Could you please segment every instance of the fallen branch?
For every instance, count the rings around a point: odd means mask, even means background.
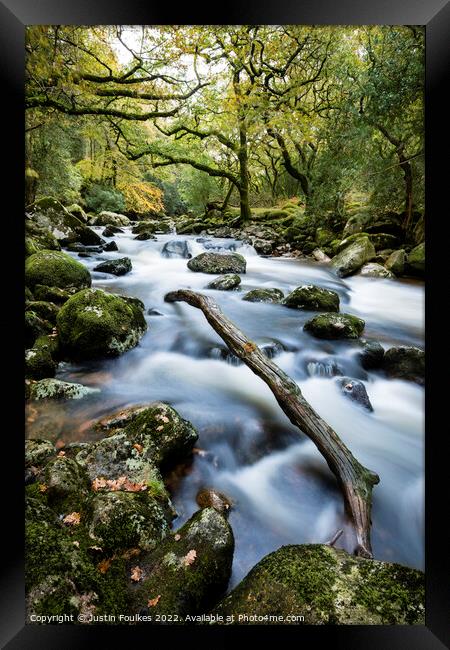
[[[235,355],[242,359],[247,366],[268,385],[288,419],[313,441],[337,479],[343,492],[346,509],[353,519],[357,541],[356,554],[368,558],[372,557],[370,538],[372,489],[379,481],[378,475],[363,466],[352,454],[333,429],[319,416],[305,399],[296,383],[275,364],[263,354],[256,344],[249,340],[222,312],[218,306],[211,298],[190,290],[180,290],[168,293],[165,297],[166,302],[185,302],[201,310],[212,327],[221,337]]]

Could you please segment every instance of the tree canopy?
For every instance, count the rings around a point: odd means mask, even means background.
[[[353,195],[365,195],[369,208],[402,212],[405,231],[411,226],[413,212],[424,210],[423,107],[424,63],[424,33],[421,27],[385,26],[358,27],[322,26],[88,26],[34,26],[27,28],[26,109],[27,174],[33,180],[33,195],[55,194],[66,202],[78,201],[95,210],[104,207],[141,214],[163,210],[171,212],[202,209],[208,200],[239,205],[241,220],[249,220],[252,206],[275,205],[279,200],[296,196],[314,218],[342,210]]]

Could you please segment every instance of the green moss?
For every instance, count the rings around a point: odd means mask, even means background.
[[[29,379],[43,379],[47,377],[54,377],[57,365],[57,364],[53,359],[49,351],[43,347],[36,347],[25,350],[25,376]]]
[[[61,251],[50,251],[46,250],[33,254],[26,260],[25,269],[25,276],[26,284],[33,289],[38,284],[54,287],[64,288],[74,286],[81,288],[90,286],[91,282],[91,278],[88,270],[80,263]]]
[[[188,261],[187,265],[190,270],[196,272],[213,273],[211,274],[221,273],[235,273],[237,274],[246,272],[246,261],[244,257],[237,253],[222,254],[205,252],[198,255]]]
[[[276,288],[264,288],[260,289],[255,289],[248,292],[244,295],[242,299],[246,301],[253,302],[259,302],[272,303],[277,304],[281,302],[284,296],[283,292]]]
[[[25,312],[25,346],[29,348],[33,346],[36,339],[42,335],[50,333],[53,328],[51,323],[45,320],[32,310],[30,309]]]
[[[70,298],[61,309],[58,315],[57,322],[60,341],[65,354],[70,358],[83,359],[117,356],[129,349],[136,346],[147,328],[146,322],[141,309],[136,304],[128,302],[121,297],[109,294],[101,290],[88,289],[79,292]]]
[[[296,309],[303,309],[312,311],[339,312],[339,297],[336,292],[313,285],[303,285],[295,289],[281,302],[285,306]]]
[[[304,330],[309,332],[318,338],[325,339],[355,339],[359,337],[364,329],[365,324],[364,320],[352,315],[343,313],[337,314],[330,313],[326,314],[320,314],[309,320],[304,324]]]
[[[52,324],[56,324],[56,318],[58,311],[58,307],[50,302],[44,301],[31,301],[27,303],[26,308],[27,311],[32,311],[40,317],[45,320],[46,320]]]

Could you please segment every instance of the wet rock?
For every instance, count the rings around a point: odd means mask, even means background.
[[[412,381],[420,385],[424,385],[425,381],[425,352],[417,347],[402,346],[400,347],[392,347],[385,352],[381,367],[390,377]]]
[[[361,381],[347,377],[340,377],[335,380],[343,394],[348,398],[356,402],[369,411],[373,411],[373,409],[364,384]]]
[[[84,210],[83,211],[82,207],[77,204],[73,204],[69,206],[66,209],[69,213],[74,215],[83,222],[86,223],[88,222],[88,217]]]
[[[196,501],[200,508],[206,508],[210,507],[227,516],[232,506],[232,501],[224,494],[212,488],[203,488],[196,494]]]
[[[198,435],[191,423],[184,419],[170,406],[162,402],[155,402],[137,415],[125,429],[126,435],[149,450],[152,458],[158,466],[167,464],[183,457],[190,452],[194,444],[198,440]]]
[[[87,359],[116,356],[136,346],[147,329],[147,325],[142,310],[137,305],[122,298],[97,289],[88,289],[77,293],[65,303],[58,314],[57,321],[60,342],[64,354],[71,359]]]
[[[367,212],[361,212],[350,217],[346,223],[343,232],[343,237],[345,238],[354,234],[362,232],[366,229],[365,228],[371,217]]]
[[[46,494],[51,500],[63,502],[71,498],[75,501],[81,501],[87,493],[88,482],[85,473],[78,463],[72,458],[65,456],[57,456],[47,464],[44,471],[46,490]],[[77,502],[70,505],[76,506]]]
[[[134,237],[135,240],[140,241],[146,241],[152,239],[156,239],[155,235],[150,231],[143,231]]]
[[[37,380],[49,377],[54,377],[56,370],[57,364],[53,359],[49,351],[43,348],[34,347],[26,350],[25,353],[25,377],[29,379],[35,379]]]
[[[219,597],[226,587],[230,578],[234,546],[234,539],[232,530],[225,517],[213,508],[206,508],[196,513],[174,536],[168,536],[156,550],[142,558],[139,565],[143,572],[143,582],[135,586],[130,585],[131,608],[134,613],[168,614],[181,616],[194,615],[210,608],[212,602]]]
[[[406,258],[406,254],[405,250],[401,249],[392,252],[388,257],[385,262],[385,267],[396,275],[399,276],[403,275],[405,271]]]
[[[253,246],[256,252],[260,255],[271,255],[273,247],[273,243],[270,241],[262,239],[254,239],[253,242]]]
[[[172,240],[165,243],[162,249],[161,253],[163,257],[170,258],[179,258],[188,259],[192,257],[190,253],[188,244],[186,240]]]
[[[359,275],[367,277],[382,278],[388,278],[390,279],[395,277],[393,273],[380,264],[376,263],[369,263],[363,265],[359,271]]]
[[[33,383],[30,387],[30,400],[55,399],[81,399],[87,395],[100,392],[100,389],[96,388],[92,388],[76,383],[71,383],[54,379],[44,379]]]
[[[425,273],[425,243],[422,243],[412,249],[407,258],[407,264],[408,270],[414,274],[421,276]]]
[[[83,223],[75,214],[71,214],[60,202],[53,198],[49,197],[45,197],[36,201],[27,208],[27,217],[41,233],[45,232],[47,239],[49,235],[58,242],[63,245],[78,241],[85,245],[99,245],[103,243],[102,238],[90,228]],[[53,248],[52,245],[47,248]]]
[[[402,225],[402,215],[394,212],[387,212],[371,218],[370,222],[365,229],[369,234],[388,234],[392,235],[396,238],[401,238],[403,234]]]
[[[89,272],[86,267],[65,253],[60,251],[41,251],[28,257],[25,264],[25,284],[33,289],[37,285],[44,285],[50,287],[56,287],[63,289],[70,287],[75,287],[79,289],[91,286],[91,277]]]
[[[114,241],[112,241],[108,243],[103,247],[103,250],[106,252],[118,251],[119,249],[117,243]]]
[[[364,329],[365,324],[364,320],[352,315],[343,313],[337,314],[330,313],[326,314],[320,314],[307,321],[304,326],[304,330],[309,332],[315,337],[323,339],[355,339],[359,337]]]
[[[246,301],[253,302],[257,302],[272,303],[277,304],[281,302],[284,296],[283,292],[276,288],[262,288],[258,289],[255,289],[248,292],[244,295],[242,299]]]
[[[312,360],[307,361],[306,365],[306,369],[309,375],[309,376],[326,377],[330,377],[344,375],[341,369],[337,363],[333,358],[324,358],[326,359]]]
[[[236,289],[241,283],[241,279],[239,275],[235,274],[226,274],[216,278],[206,286],[207,289],[211,289],[227,291]]]
[[[187,262],[188,267],[191,271],[215,274],[230,273],[234,273],[238,274],[246,272],[246,263],[245,259],[242,255],[235,253],[220,254],[218,253],[201,253]]]
[[[72,252],[92,254],[93,253],[100,253],[104,250],[102,246],[87,246],[78,242],[74,242],[67,246],[67,250]]]
[[[363,350],[359,353],[359,357],[362,367],[367,370],[376,369],[381,367],[383,361],[384,353],[384,349],[381,344],[375,341],[363,341]]]
[[[241,614],[258,617],[268,615],[283,616],[303,614],[305,624],[385,624],[424,624],[425,587],[423,572],[397,564],[365,559],[325,545],[312,544],[310,545],[284,546],[263,558],[244,579],[211,613],[225,617],[233,615],[236,622]]]
[[[148,308],[147,314],[151,316],[163,316],[164,314],[159,311],[158,310],[154,308],[150,308],[149,310]]]
[[[124,232],[123,228],[121,228],[117,226],[112,225],[108,225],[104,230],[102,233],[102,236],[110,238],[111,237],[118,233],[122,233]]]
[[[117,411],[104,417],[95,424],[94,428],[97,430],[103,430],[108,431],[125,428],[129,424],[143,411],[148,407],[146,406],[133,406],[124,408]]]
[[[376,254],[374,246],[367,237],[361,237],[348,246],[332,259],[331,265],[335,270],[336,274],[340,277],[345,277],[355,272],[364,264],[374,258]]]
[[[321,263],[327,263],[331,262],[331,258],[326,255],[321,249],[317,248],[312,251],[312,255],[316,261],[320,262]]]
[[[25,443],[25,467],[39,466],[45,463],[52,455],[56,454],[56,450],[52,442],[48,440],[32,439],[28,439]]]
[[[32,310],[25,311],[25,346],[29,347],[33,347],[35,341],[39,336],[47,334],[51,332],[53,328],[51,323],[41,317]]]
[[[313,285],[303,285],[293,290],[281,303],[285,306],[296,309],[302,309],[312,311],[322,311],[339,312],[339,297],[336,292]]]
[[[57,304],[62,304],[68,300],[78,289],[75,287],[64,289],[54,286],[48,286],[40,284],[36,284],[34,287],[34,296],[36,300],[43,301],[48,301]]]
[[[117,276],[121,276],[129,273],[132,269],[132,265],[131,261],[128,257],[118,258],[120,259],[109,260],[101,263],[95,267],[94,266],[94,271],[109,273]]]
[[[45,301],[31,301],[26,303],[26,311],[29,312],[30,311],[37,315],[40,318],[54,325],[56,323],[56,319],[59,309],[56,305],[51,302]]]
[[[129,218],[124,215],[108,211],[103,211],[95,218],[95,225],[100,226],[116,226],[114,227],[129,226],[130,222]]]
[[[140,548],[144,550],[150,550],[156,547],[169,532],[170,521],[164,509],[157,499],[145,492],[137,493],[119,491],[112,492],[98,493],[93,499],[91,506],[91,513],[89,527],[89,536],[106,551],[114,552],[119,549]]]
[[[388,233],[372,233],[374,234],[369,234],[369,238],[372,243],[377,251],[384,249],[394,249],[398,246],[399,242],[398,237]]]

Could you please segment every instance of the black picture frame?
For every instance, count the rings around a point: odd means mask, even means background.
[[[23,525],[23,373],[22,369],[23,293],[23,244],[24,40],[24,26],[31,24],[302,24],[409,24],[426,26],[426,125],[427,269],[426,314],[439,290],[434,281],[439,269],[437,260],[444,260],[442,224],[435,218],[436,232],[430,224],[430,216],[438,218],[445,204],[443,195],[447,193],[446,165],[439,164],[439,152],[443,150],[442,138],[448,123],[448,109],[444,100],[445,74],[450,67],[450,3],[445,0],[321,0],[309,1],[272,0],[264,2],[231,2],[216,8],[216,16],[201,3],[177,9],[170,3],[146,4],[138,0],[3,0],[0,4],[0,73],[2,77],[2,103],[7,111],[2,131],[3,157],[1,216],[3,253],[13,252],[9,262],[2,266],[5,281],[2,325],[4,390],[3,417],[2,518],[5,549],[1,564],[0,613],[0,644],[10,650],[93,647],[99,643],[102,648],[111,643],[174,643],[193,644],[197,637],[215,647],[229,644],[238,633],[244,642],[255,642],[260,633],[266,642],[293,642],[303,645],[319,642],[347,650],[355,648],[392,650],[396,648],[437,650],[450,645],[450,565],[443,503],[447,485],[448,460],[440,445],[447,436],[445,419],[439,421],[437,414],[443,404],[437,395],[437,380],[433,378],[433,361],[427,362],[426,422],[426,626],[315,626],[199,628],[106,626],[25,625]],[[432,341],[433,322],[427,319],[427,359],[439,358],[436,365],[444,363],[437,342]]]

